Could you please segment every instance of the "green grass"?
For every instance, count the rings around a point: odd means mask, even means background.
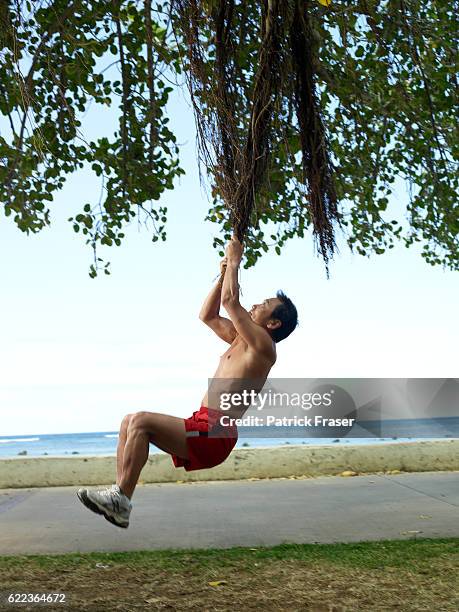
[[[0,569],[17,567],[22,569],[35,567],[44,569],[81,567],[99,562],[139,567],[154,566],[158,568],[178,571],[184,568],[228,567],[245,562],[253,563],[259,560],[297,560],[303,562],[314,562],[323,561],[342,566],[370,569],[382,569],[388,567],[409,567],[413,571],[424,568],[429,565],[430,560],[441,558],[456,559],[459,565],[459,538],[437,539],[400,540],[338,544],[285,544],[273,547],[217,549],[199,549],[103,553],[80,553],[57,555],[36,555],[0,557]]]

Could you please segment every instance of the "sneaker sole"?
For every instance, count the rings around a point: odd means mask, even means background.
[[[128,528],[129,523],[120,523],[106,512],[102,509],[99,508],[96,504],[91,501],[84,490],[77,492],[77,496],[82,503],[90,510],[97,514],[104,516],[105,519],[116,526],[122,528]]]

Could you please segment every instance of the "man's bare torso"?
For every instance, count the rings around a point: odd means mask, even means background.
[[[223,390],[227,391],[242,390],[246,387],[249,391],[254,388],[256,392],[260,391],[270,371],[276,360],[276,352],[274,342],[270,351],[256,351],[250,347],[240,335],[238,334],[230,346],[220,358],[219,364],[216,371],[213,376],[214,381],[218,379],[220,391]],[[218,406],[209,405],[209,394],[207,391],[200,405],[217,409]],[[222,379],[228,379],[228,386],[222,390]],[[240,383],[237,381],[245,381]]]

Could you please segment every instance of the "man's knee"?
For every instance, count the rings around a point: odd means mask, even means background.
[[[120,426],[120,430],[127,430],[129,426],[131,419],[134,413],[132,413],[125,415],[124,418],[123,418]]]
[[[151,413],[142,411],[129,415],[129,419],[128,428],[129,430],[138,429],[151,430]]]

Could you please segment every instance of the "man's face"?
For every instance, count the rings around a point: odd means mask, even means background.
[[[268,322],[271,318],[272,313],[275,308],[282,303],[280,299],[276,297],[266,299],[262,302],[258,304],[254,304],[250,310],[249,313],[253,321],[261,326],[265,327]]]

